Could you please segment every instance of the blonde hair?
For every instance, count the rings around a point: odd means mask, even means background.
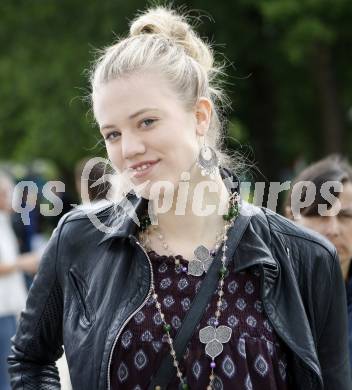
[[[211,46],[199,37],[188,22],[187,17],[168,7],[159,6],[147,10],[139,15],[131,22],[129,36],[118,40],[115,44],[106,48],[97,60],[92,69],[90,79],[92,90],[92,98],[94,102],[94,93],[101,85],[117,78],[141,71],[158,70],[164,75],[181,99],[185,104],[186,109],[192,109],[200,97],[206,97],[211,101],[213,110],[209,129],[204,142],[215,149],[222,166],[232,168],[232,157],[223,150],[224,131],[223,113],[230,102],[220,87],[220,77],[224,74],[222,65],[216,64]]]

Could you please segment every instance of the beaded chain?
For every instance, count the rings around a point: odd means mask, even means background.
[[[142,242],[145,249],[150,250],[152,249],[150,245],[151,244],[150,233],[149,228],[151,227],[157,233],[157,237],[161,242],[163,249],[167,251],[168,255],[174,259],[175,269],[176,272],[182,272],[187,273],[187,267],[181,266],[180,261],[175,255],[175,253],[169,249],[169,244],[165,241],[163,232],[161,230],[160,226],[156,225],[151,225],[150,217],[147,215],[141,218],[141,232],[140,238]],[[222,232],[216,232],[216,241],[213,249],[209,250],[203,246],[201,246],[201,253],[204,257],[204,251],[206,252],[203,261],[206,260],[207,265],[209,268],[213,255],[214,257],[218,249],[219,249],[224,238]],[[233,217],[237,215],[239,211],[238,210],[239,196],[236,192],[230,196],[229,201],[229,208],[227,214],[223,215],[223,219],[226,221],[230,221]],[[200,273],[189,273],[195,276],[200,276]],[[207,267],[204,267],[205,262],[204,264],[202,264],[205,271],[207,270]],[[194,253],[197,254],[196,250]]]
[[[167,250],[168,255],[174,259],[175,271],[180,272],[187,273],[187,267],[181,265],[180,259],[176,258],[175,253],[169,249],[169,246],[165,240],[164,235],[159,226],[156,225],[151,228],[157,233],[157,237],[161,242],[163,249]],[[220,246],[222,242],[223,238],[221,232],[216,232],[216,242],[213,249],[209,250],[209,254],[213,257]],[[149,229],[146,229],[141,237],[144,247],[148,250],[152,249],[150,245],[151,241],[150,236]]]
[[[227,232],[232,225],[239,212],[239,196],[236,191],[230,198],[230,206],[227,214],[223,215],[223,218],[226,222],[224,227],[224,231],[222,239],[223,244],[222,249],[222,258],[221,256],[222,265],[219,271],[218,298],[216,306],[214,326],[208,326],[200,330],[199,334],[199,338],[202,343],[206,344],[205,351],[207,355],[211,358],[210,366],[211,370],[209,377],[209,383],[206,390],[212,390],[213,382],[215,378],[214,370],[216,366],[215,360],[216,356],[220,355],[223,349],[222,344],[230,340],[232,329],[226,326],[219,326],[224,292],[223,289],[224,285],[224,281],[228,273],[226,252],[227,246],[225,243],[228,237]],[[173,364],[177,372],[177,376],[180,381],[180,388],[183,390],[189,390],[189,386],[186,379],[183,375],[180,369],[179,364],[174,347],[174,343],[170,333],[171,329],[171,325],[166,322],[164,314],[161,309],[161,304],[158,300],[158,296],[152,284],[152,296],[155,301],[155,305],[163,324],[163,330],[167,337],[168,343],[170,347],[170,354],[173,360]],[[143,232],[151,223],[149,217],[142,219],[141,227]],[[161,390],[161,386],[155,386],[155,390]],[[221,244],[217,243],[217,250]]]

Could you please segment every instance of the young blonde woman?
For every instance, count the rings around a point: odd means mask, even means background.
[[[350,389],[347,341],[345,292],[335,249],[325,241],[300,229],[276,214],[244,204],[237,194],[238,181],[232,169],[233,163],[222,149],[222,123],[219,112],[222,95],[216,84],[217,69],[210,48],[193,30],[184,17],[167,8],[154,8],[140,15],[132,22],[129,36],[108,47],[95,65],[91,76],[93,109],[112,165],[132,185],[119,203],[101,210],[97,216],[100,224],[92,223],[92,217],[79,211],[65,215],[54,233],[29,296],[13,345],[9,360],[13,389],[58,389],[60,385],[55,365],[64,345],[74,389],[267,389]]]

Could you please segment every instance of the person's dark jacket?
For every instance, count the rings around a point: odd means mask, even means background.
[[[150,294],[152,277],[150,260],[136,239],[137,226],[131,217],[113,217],[112,208],[107,208],[99,213],[99,222],[110,226],[119,219],[120,223],[111,233],[99,231],[84,212],[72,212],[62,219],[51,239],[30,292],[26,309],[21,316],[18,330],[13,340],[12,353],[9,360],[12,389],[60,389],[59,378],[55,362],[62,354],[64,346],[74,390],[109,390],[109,369],[113,348],[127,323],[146,302]],[[261,292],[264,310],[276,332],[291,351],[288,369],[294,389],[305,390],[313,389],[352,390],[348,351],[346,293],[335,248],[319,235],[298,227],[286,219],[268,210],[251,208],[258,214],[253,215],[233,258],[234,266],[237,271],[256,265],[260,267],[262,284]],[[133,197],[129,198],[139,217],[146,206],[146,199]]]

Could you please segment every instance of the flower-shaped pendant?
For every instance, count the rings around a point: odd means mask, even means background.
[[[206,344],[205,351],[207,355],[213,359],[222,353],[223,349],[223,344],[229,341],[231,337],[232,333],[232,329],[227,326],[222,325],[216,328],[212,326],[207,326],[199,330],[199,339],[202,343]]]
[[[201,245],[194,250],[195,259],[191,260],[188,265],[188,274],[191,275],[196,276],[200,276],[209,269],[210,265],[212,261],[212,256],[211,256],[209,251],[205,246]]]

